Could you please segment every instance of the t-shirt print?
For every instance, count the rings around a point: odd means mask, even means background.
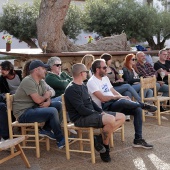
[[[102,89],[103,93],[106,93],[110,91],[107,84],[108,83],[102,85]]]

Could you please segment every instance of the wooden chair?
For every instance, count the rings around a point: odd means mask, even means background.
[[[142,102],[151,101],[157,106],[157,111],[155,112],[155,116],[149,116],[152,117],[156,117],[158,120],[158,125],[161,125],[161,114],[166,114],[170,112],[170,110],[169,110],[162,112],[160,111],[160,107],[161,103],[164,103],[168,101],[169,99],[170,101],[170,97],[158,96],[157,97],[156,82],[156,78],[154,75],[153,77],[145,78],[141,77],[140,79],[141,87],[141,98]],[[154,96],[149,98],[144,98],[144,91],[145,89],[149,89],[149,88],[154,90]],[[145,123],[145,116],[146,116],[143,110],[143,120]]]
[[[4,157],[4,158],[0,160],[0,164],[4,163],[4,162],[17,156],[20,155],[24,162],[27,168],[30,168],[31,167],[27,159],[27,158],[24,153],[20,145],[21,142],[25,140],[25,136],[21,136],[21,137],[13,139],[8,140],[1,142],[0,143],[0,151],[2,151],[12,147],[15,147],[17,151],[14,153],[12,153],[6,157]]]
[[[91,159],[92,163],[95,163],[95,157],[94,140],[94,132],[95,128],[91,127],[83,128],[85,127],[78,127],[74,126],[74,123],[67,123],[67,113],[65,103],[64,95],[62,95],[62,102],[63,120],[64,127],[65,143],[66,153],[66,157],[69,161],[70,157],[70,152],[87,153],[91,154]],[[78,137],[74,137],[74,138],[68,136],[68,129],[73,129],[77,131],[78,133]],[[124,124],[123,126],[117,129],[116,132],[120,130],[121,130],[121,138],[123,142],[124,140]],[[80,143],[79,144],[79,148],[77,149],[72,149],[71,150],[70,145],[76,142]],[[113,139],[113,133],[111,136],[110,142],[110,146],[112,147],[114,146]],[[88,145],[86,144],[90,144],[90,150],[84,150],[84,145]],[[69,143],[70,139],[73,142]],[[82,135],[85,134],[86,132],[86,135]],[[87,136],[86,138],[84,137]]]
[[[45,142],[46,144],[46,150],[49,151],[50,149],[50,143],[49,138],[45,137],[46,138],[41,137],[41,139],[39,136],[38,127],[43,125],[37,122],[31,123],[19,123],[18,121],[12,122],[11,115],[12,108],[13,96],[8,93],[6,95],[6,99],[7,109],[8,117],[9,135],[10,139],[14,139],[12,138],[17,137],[25,135],[29,138],[22,142],[22,148],[33,149],[37,150],[36,151],[36,157],[39,158],[40,158],[40,142]],[[21,135],[13,134],[13,129],[14,127],[18,127],[21,128]],[[35,143],[35,145],[33,146],[29,146],[28,143]],[[12,152],[14,152],[12,148],[11,151]]]

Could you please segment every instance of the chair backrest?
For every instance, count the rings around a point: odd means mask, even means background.
[[[6,98],[7,110],[8,120],[9,134],[12,134],[13,132],[11,124],[12,124],[12,118],[11,113],[13,109],[12,108],[13,99],[13,95],[11,95],[8,93],[6,93]]]
[[[62,107],[63,117],[63,121],[64,129],[67,129],[67,113],[66,109],[65,102],[64,94],[62,94]]]
[[[170,96],[170,74],[168,74],[168,81],[169,93],[169,98]]]
[[[141,77],[140,79],[141,87],[141,97],[143,100],[144,96],[144,90],[147,89],[153,89],[154,91],[154,97],[158,96],[157,95],[156,84],[156,77],[154,76],[152,77],[145,78]]]

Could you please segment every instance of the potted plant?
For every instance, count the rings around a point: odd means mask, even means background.
[[[4,35],[3,37],[2,35],[2,40],[3,38],[6,42],[6,51],[10,51],[11,50],[12,36],[10,35]]]

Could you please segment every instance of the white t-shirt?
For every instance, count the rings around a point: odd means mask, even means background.
[[[93,93],[97,91],[99,91],[105,96],[114,96],[110,89],[112,88],[112,86],[108,77],[106,76],[101,78],[103,79],[101,80],[97,78],[93,75],[88,81],[87,84],[88,90],[90,95],[95,103],[101,108],[101,102]]]

